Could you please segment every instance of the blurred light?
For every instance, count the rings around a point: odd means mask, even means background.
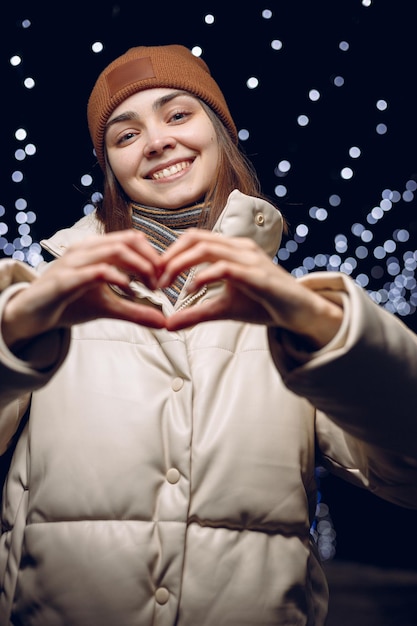
[[[18,66],[22,61],[21,57],[19,55],[15,55],[10,58],[10,64],[15,67],[16,66]]]
[[[15,136],[17,140],[21,141],[27,138],[27,131],[24,129],[23,128],[19,128],[15,133]]]
[[[287,193],[287,188],[283,185],[277,185],[274,190],[275,195],[278,197],[284,197]]]
[[[202,48],[199,46],[194,46],[191,50],[192,54],[197,57],[200,57],[202,54]]]
[[[249,131],[246,129],[242,129],[238,131],[238,136],[241,141],[245,141],[249,139]]]
[[[247,83],[246,83],[249,89],[254,89],[259,86],[259,81],[256,77],[252,77],[247,80]]]
[[[266,9],[262,11],[262,17],[265,19],[270,19],[272,16],[272,11],[268,9]]]
[[[340,205],[341,204],[341,200],[340,196],[336,194],[332,194],[329,198],[329,203],[330,205],[335,207]]]
[[[344,85],[344,78],[340,76],[336,76],[333,81],[333,82],[336,87],[340,87]]]
[[[383,111],[387,109],[388,105],[386,101],[384,100],[378,100],[376,106],[379,109],[377,110]]]
[[[387,133],[387,125],[383,123],[379,123],[376,128],[376,132],[380,135],[382,135]]]
[[[361,155],[361,151],[358,147],[354,146],[352,146],[349,150],[349,156],[352,158],[357,158]]]
[[[204,19],[205,23],[210,25],[213,24],[215,20],[214,15],[211,14],[207,14]]]
[[[312,101],[317,101],[319,100],[321,95],[319,91],[316,89],[311,89],[309,92],[309,99]]]
[[[35,82],[33,78],[29,77],[22,82],[24,82],[24,86],[28,89],[32,89],[35,85]]]
[[[347,51],[349,48],[349,43],[345,41],[341,41],[339,44],[339,49],[343,51]]]
[[[300,115],[299,117],[298,115],[297,122],[298,124],[303,127],[308,125],[309,121],[309,120],[308,116],[304,115]]]
[[[104,47],[103,43],[98,41],[92,44],[91,48],[94,53],[99,53],[103,51]]]
[[[276,39],[272,41],[271,44],[272,49],[277,50],[281,50],[283,46],[283,44],[281,40]]]
[[[346,180],[349,179],[351,179],[353,176],[353,171],[350,167],[346,167],[341,170],[341,177]]]

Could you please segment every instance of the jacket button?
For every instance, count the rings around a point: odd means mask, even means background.
[[[162,587],[159,587],[155,592],[155,599],[157,603],[162,605],[167,603],[166,602],[168,601],[169,597],[169,592],[166,588]]]
[[[168,482],[172,484],[176,484],[179,481],[180,477],[180,473],[178,469],[174,468],[170,468],[167,472],[166,474],[166,478]]]
[[[257,213],[255,217],[255,222],[256,224],[261,226],[264,224],[265,220],[264,215],[261,213]]]
[[[180,391],[183,386],[184,382],[182,378],[178,377],[177,377],[172,380],[172,389],[175,391]]]

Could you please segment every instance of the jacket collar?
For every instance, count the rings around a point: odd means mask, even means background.
[[[275,255],[281,242],[283,223],[282,214],[272,205],[264,200],[243,194],[237,190],[233,190],[230,195],[225,208],[214,226],[213,231],[228,236],[238,236],[252,238],[271,258]],[[94,234],[103,233],[102,225],[94,212],[77,221],[72,227],[60,230],[51,237],[40,242],[43,248],[56,257],[60,257],[69,247]]]

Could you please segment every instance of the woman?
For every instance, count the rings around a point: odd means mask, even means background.
[[[273,262],[282,231],[282,215],[261,196],[253,171],[237,148],[237,131],[223,96],[204,62],[179,45],[133,48],[106,67],[95,84],[88,105],[89,127],[97,158],[105,174],[104,197],[96,212],[42,243],[57,259],[37,274],[19,262],[3,261],[1,279],[1,450],[16,445],[4,490],[0,550],[0,623],[30,626],[239,625],[323,625],[327,608],[327,587],[310,531],[316,505],[314,469],[318,459],[336,473],[399,505],[416,506],[416,464],[417,344],[415,336],[398,320],[377,306],[346,275],[320,272],[298,281]]]

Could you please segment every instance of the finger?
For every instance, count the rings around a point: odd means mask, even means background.
[[[260,251],[255,245],[242,239],[223,239],[217,238],[210,240],[209,239],[196,241],[191,246],[184,249],[177,255],[173,256],[167,260],[162,274],[158,282],[158,286],[164,287],[171,283],[175,276],[183,271],[200,264],[207,263],[214,263],[218,261],[228,261],[242,264],[248,267],[259,264],[258,257],[262,258]]]
[[[146,239],[142,233],[125,231],[89,239],[70,248],[62,258],[64,264],[79,267],[104,262],[114,265],[128,273],[140,277],[150,288],[155,288],[156,276],[156,269],[159,264],[159,256],[157,252]]]
[[[226,308],[223,300],[219,298],[213,298],[213,299],[200,304],[174,313],[166,319],[166,326],[167,330],[174,331],[180,330],[197,324],[203,322],[225,319],[229,319],[229,315]]]

